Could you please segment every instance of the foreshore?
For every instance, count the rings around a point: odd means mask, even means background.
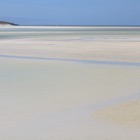
[[[9,40],[8,38],[1,40],[0,41],[0,55],[26,56],[36,57],[51,58],[75,59],[84,60],[108,61],[123,62],[140,62],[140,36],[136,35],[117,36],[105,36],[97,35],[94,37],[90,37],[82,36],[84,37],[73,36],[68,32],[68,36],[63,35],[60,31],[54,32],[58,35],[56,36],[54,35],[49,32],[48,33],[49,37],[45,37],[45,33],[42,31],[36,31],[35,35],[32,31],[24,32],[20,31],[18,35],[18,31],[14,31],[16,32],[11,32],[9,35]],[[8,34],[6,33],[1,31],[1,34],[6,36]],[[40,27],[36,28],[39,29]]]
[[[100,140],[139,140],[140,136],[139,132],[140,126],[140,111],[139,107],[140,101],[140,85],[140,47],[139,36],[133,35],[123,36],[104,36],[106,37],[96,35],[95,37],[88,36],[68,35],[63,35],[58,31],[61,35],[49,35],[41,31],[14,31],[10,32],[8,31],[0,34],[4,37],[0,41],[0,101],[1,105],[0,126],[0,138],[7,140],[18,140],[24,137],[27,140],[53,140],[86,140],[84,139],[93,140],[93,139]]]

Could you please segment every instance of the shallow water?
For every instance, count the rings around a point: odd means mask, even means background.
[[[49,60],[47,61],[51,60],[54,61],[52,60],[58,61],[73,62],[81,63],[90,64],[107,65],[118,65],[122,66],[120,65],[125,66],[136,66],[140,67],[140,63],[136,62],[120,62],[106,61],[102,61],[88,60],[73,59],[56,58],[52,58],[40,57],[24,56],[8,55],[0,55],[0,58],[6,58],[17,59],[21,59],[36,60],[45,60],[43,61],[47,60],[45,61]]]
[[[79,39],[84,40],[99,39],[101,38],[106,40],[107,39],[113,39],[130,40],[128,39],[132,40],[132,37],[135,37],[140,35],[140,27],[105,27],[87,26],[74,26],[49,26],[39,27],[34,26],[30,27],[19,27],[21,26],[14,28],[7,27],[9,28],[0,28],[0,39],[17,39],[17,37],[20,38],[37,37],[35,38],[44,37],[52,37],[56,37],[64,36],[68,37],[69,36],[82,37]]]

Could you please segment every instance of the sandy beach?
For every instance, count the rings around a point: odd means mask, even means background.
[[[6,36],[7,33],[17,37],[17,39],[13,39],[12,37],[9,39],[1,40],[0,45],[0,55],[6,55],[27,56],[40,57],[55,58],[74,59],[91,60],[104,61],[131,62],[140,62],[140,35],[137,33],[126,34],[122,32],[122,35],[119,35],[119,33],[115,33],[116,30],[121,30],[122,27],[115,28],[111,27],[114,29],[114,33],[115,34],[111,35],[106,34],[103,32],[104,35],[100,34],[94,35],[87,35],[83,33],[83,35],[74,35],[76,31],[69,32],[77,27],[44,27],[44,29],[56,29],[56,30],[53,34],[53,32],[46,31],[48,32],[47,36],[45,31],[44,33],[42,27],[15,27],[17,30],[13,32],[2,32],[1,30],[1,34]],[[103,28],[95,27],[96,30],[102,29],[106,30],[109,28],[105,27]],[[39,29],[35,33],[30,29],[37,29],[35,28]],[[68,28],[69,30],[65,32],[64,36],[63,30]],[[129,28],[133,31],[138,30],[137,29]],[[7,29],[9,29],[8,26]],[[62,31],[59,30],[61,29]],[[55,36],[54,33],[56,34]]]
[[[1,29],[0,36],[9,37],[0,40],[0,108],[1,112],[0,119],[0,139],[7,140],[17,140],[21,139],[28,140],[53,140],[94,140],[140,140],[140,85],[140,35],[136,34],[136,33],[111,36],[111,35],[89,35],[82,35],[73,35],[70,33],[63,35],[63,31],[55,31],[55,36],[49,34],[53,32],[48,31],[49,35],[42,31],[24,31],[25,28],[19,27],[20,31],[15,30],[11,32],[8,27],[6,32]]]

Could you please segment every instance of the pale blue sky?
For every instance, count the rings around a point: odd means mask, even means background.
[[[6,20],[24,25],[32,25],[30,24],[37,25],[90,25],[140,25],[140,0],[0,0],[0,20]]]

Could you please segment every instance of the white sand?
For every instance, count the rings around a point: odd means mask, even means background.
[[[101,35],[96,34],[90,35],[78,35],[74,36],[74,30],[72,36],[71,34],[70,36],[69,30],[72,28],[73,30],[76,28],[85,29],[83,28],[87,29],[91,27],[55,27],[50,26],[46,27],[40,26],[41,27],[31,26],[12,26],[14,27],[1,28],[1,30],[0,34],[3,35],[9,34],[14,35],[12,36],[17,35],[17,39],[12,39],[0,40],[0,55],[12,55],[41,57],[54,58],[80,59],[87,60],[111,61],[128,62],[140,62],[140,35],[137,33],[129,34],[123,35],[119,34],[109,35]],[[125,29],[132,29],[136,30],[140,28],[136,27],[112,27],[112,29],[116,29],[121,30],[122,28]],[[56,32],[51,36],[52,32],[49,32],[49,30],[45,32],[41,31],[41,29],[54,29],[55,31]],[[68,36],[61,33],[61,31],[63,28],[68,30]],[[111,27],[93,27],[96,29],[100,28],[101,29],[106,29],[110,28],[111,30]],[[11,32],[9,32],[4,31],[9,29],[19,29]],[[35,29],[39,31],[34,32],[33,33],[31,29]],[[55,33],[60,35],[61,36],[55,36]],[[24,32],[24,28],[25,30],[27,32]],[[45,34],[48,33],[48,35]],[[22,36],[22,38],[19,37]]]
[[[119,66],[101,65],[76,63],[76,62],[49,61],[43,60],[32,60],[16,59],[0,58],[0,76],[1,80],[0,85],[0,101],[1,105],[0,128],[0,138],[6,140],[17,140],[23,138],[27,140],[49,139],[60,140],[70,139],[75,140],[79,139],[84,140],[88,138],[89,140],[96,139],[105,140],[103,139],[116,140],[120,139],[125,140],[139,140],[140,136],[139,131],[136,124],[132,127],[117,126],[115,122],[110,122],[102,121],[103,119],[99,117],[93,117],[93,113],[97,112],[106,106],[110,107],[114,104],[124,101],[136,99],[137,95],[134,94],[139,92],[140,88],[139,86],[140,80],[139,67]],[[118,110],[114,110],[118,114]],[[127,108],[129,110],[129,103]]]
[[[78,38],[73,38],[72,37],[73,41],[66,40],[68,39],[64,37],[62,38],[57,38],[57,40],[50,38],[48,40],[42,39],[44,38],[38,39],[34,38],[30,39],[24,39],[10,40],[0,41],[0,55],[12,55],[33,56],[37,57],[58,58],[76,59],[91,60],[111,61],[130,62],[140,62],[140,43],[134,40],[130,42],[126,40],[125,42],[121,42],[121,40],[116,41],[116,40],[111,41],[99,40],[101,39],[95,41],[95,42],[91,40],[87,42],[87,41],[81,42],[83,41],[76,39]]]
[[[40,37],[26,37],[26,34],[24,39],[16,39],[0,40],[0,139],[5,140],[17,140],[21,139],[26,140],[83,140],[87,139],[90,140],[140,140],[140,135],[139,131],[140,127],[140,108],[139,104],[140,98],[140,66],[122,65],[92,64],[68,61],[45,60],[31,59],[8,58],[7,56],[15,56],[51,58],[79,59],[86,60],[95,60],[123,62],[140,62],[140,49],[139,36],[132,36],[124,38],[120,37],[117,38],[111,37],[107,39],[101,37],[101,38],[83,40],[76,37],[50,37],[46,38]]]

